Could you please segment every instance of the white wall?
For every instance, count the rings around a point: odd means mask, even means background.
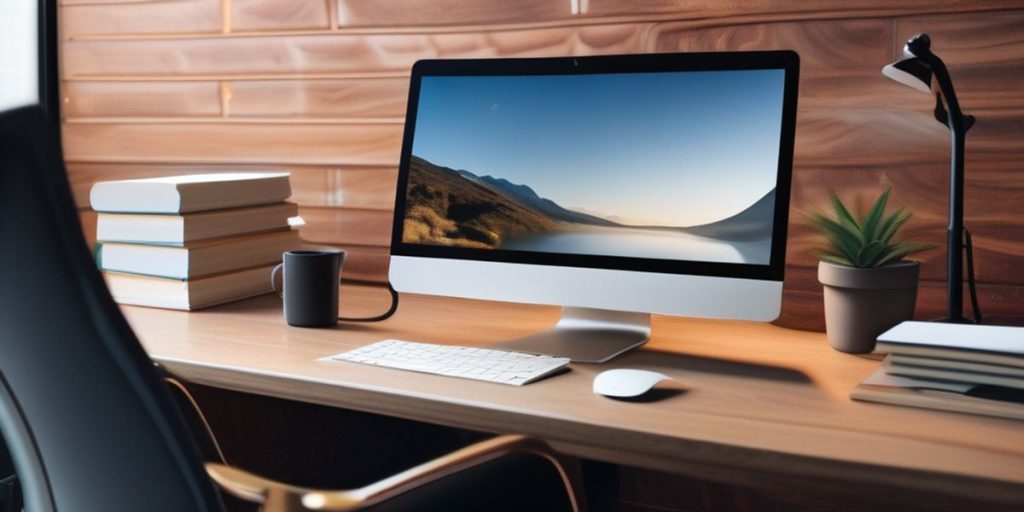
[[[37,0],[0,0],[0,111],[28,104],[38,103],[38,41],[37,37],[38,19],[37,11],[38,5]]]

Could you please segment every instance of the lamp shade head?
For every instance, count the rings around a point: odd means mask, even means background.
[[[931,93],[932,72],[931,68],[920,59],[916,57],[910,57],[892,63],[882,68],[882,74],[887,77],[897,82],[920,91],[927,93]]]
[[[931,53],[930,48],[930,37],[924,33],[920,33],[908,39],[904,47],[904,53],[905,57],[910,57],[914,56],[921,57]]]

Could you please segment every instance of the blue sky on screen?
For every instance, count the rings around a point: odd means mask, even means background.
[[[780,70],[745,70],[622,74],[527,76],[423,77],[412,153],[436,164],[524,184],[565,207],[600,215],[624,223],[683,226],[712,222],[742,211],[775,187],[781,124],[784,72]]]

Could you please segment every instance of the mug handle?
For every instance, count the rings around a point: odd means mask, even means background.
[[[276,285],[277,275],[279,271],[283,268],[284,263],[283,262],[277,265],[276,265],[271,274],[271,283],[273,291],[277,294],[278,297],[283,299],[283,290],[278,290]],[[283,286],[283,280],[282,283]]]
[[[343,285],[343,279],[344,281],[343,272],[343,267],[346,255],[344,251],[341,251],[341,260],[339,264],[339,270],[338,285],[339,287]]]

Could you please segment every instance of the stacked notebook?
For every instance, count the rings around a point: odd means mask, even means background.
[[[113,296],[119,303],[192,310],[271,292],[270,271],[281,259],[282,252],[299,247],[299,235],[289,227],[289,219],[297,215],[297,205],[285,201],[291,194],[288,173],[220,173],[102,182],[94,185],[90,194],[91,207],[97,212],[97,259]]]
[[[879,336],[876,351],[888,354],[881,367],[850,394],[853,399],[987,415],[1024,419],[1024,328],[923,322],[904,322]]]

